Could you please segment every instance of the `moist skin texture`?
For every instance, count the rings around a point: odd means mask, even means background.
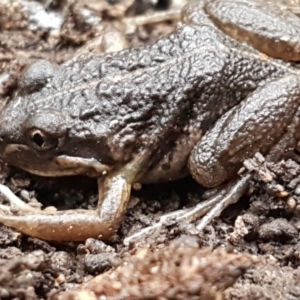
[[[54,213],[40,211],[14,200],[9,201],[19,208],[18,214],[3,212],[0,216],[0,222],[33,236],[48,240],[84,240],[88,237],[100,237],[108,240],[119,227],[130,196],[131,185],[136,182],[155,182],[179,179],[189,172],[199,183],[207,187],[214,187],[235,177],[244,160],[260,152],[273,161],[292,155],[299,139],[299,123],[300,75],[296,64],[288,61],[299,59],[300,31],[300,20],[280,1],[275,1],[270,5],[260,1],[217,0],[213,1],[192,1],[182,10],[182,21],[171,35],[161,39],[153,45],[101,55],[84,54],[60,66],[55,66],[46,61],[39,61],[29,67],[20,82],[20,89],[17,95],[0,114],[0,150],[4,161],[33,173],[44,176],[58,176],[82,174],[97,177],[99,188],[99,205],[95,211],[75,210]],[[233,8],[243,13],[232,13]]]

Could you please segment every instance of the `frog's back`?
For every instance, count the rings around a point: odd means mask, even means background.
[[[259,85],[280,75],[283,71],[270,61],[263,58],[256,50],[240,44],[222,33],[208,18],[202,10],[203,1],[190,3],[184,11],[183,23],[179,23],[175,32],[152,45],[140,48],[125,50],[111,54],[101,55],[83,55],[62,65],[44,85],[28,93],[24,92],[8,106],[6,114],[12,116],[19,115],[12,125],[11,132],[18,132],[17,128],[22,127],[28,115],[34,116],[39,111],[55,111],[65,116],[69,145],[76,145],[79,141],[87,144],[91,141],[103,141],[115,161],[122,162],[130,160],[137,152],[146,147],[160,150],[156,155],[156,162],[165,155],[172,153],[178,140],[185,141],[186,146],[184,152],[175,164],[184,166],[189,153],[195,144],[208,129],[228,110],[241,101]],[[66,145],[62,152],[68,150]],[[8,120],[7,124],[13,123]]]

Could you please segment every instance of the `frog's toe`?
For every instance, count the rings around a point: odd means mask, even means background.
[[[10,208],[8,206],[0,204],[0,214],[6,214],[10,213]]]
[[[136,233],[128,237],[124,240],[124,244],[128,245],[133,243],[137,243],[150,237],[160,232],[165,226],[177,224],[182,229],[186,227],[186,225],[204,216],[197,225],[196,227],[198,231],[202,231],[206,225],[208,225],[215,217],[219,216],[224,209],[230,205],[238,201],[243,194],[247,191],[251,177],[251,175],[249,174],[242,178],[228,184],[225,190],[220,190],[217,194],[214,193],[213,197],[205,201],[203,201],[194,207],[190,209],[181,210],[162,216],[158,222],[151,226],[147,227]]]
[[[220,195],[222,194],[218,194],[218,195],[208,200],[202,202],[190,209],[184,209],[173,212],[162,216],[158,222],[141,230],[138,232],[124,239],[124,244],[126,245],[138,243],[154,236],[160,234],[163,228],[172,226],[177,225],[182,228],[187,224],[201,217],[210,211],[221,200]]]
[[[39,208],[33,207],[29,205],[24,202],[13,193],[7,186],[0,184],[0,192],[6,199],[10,204],[11,208],[21,211],[31,211],[31,212],[40,210]],[[11,209],[4,205],[1,205],[1,210],[4,211],[10,210]]]
[[[242,195],[246,193],[249,187],[249,183],[251,178],[251,174],[249,174],[238,180],[228,185],[227,190],[228,191],[224,196],[222,195],[222,199],[210,209],[208,213],[203,217],[197,225],[196,227],[198,231],[202,231],[206,225],[208,225],[213,219],[221,214],[224,210],[226,208],[230,205],[237,202],[240,198]],[[216,195],[212,200],[218,197],[220,195]],[[221,196],[221,191],[220,194]]]

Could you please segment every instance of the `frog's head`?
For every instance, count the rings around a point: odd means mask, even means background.
[[[90,176],[98,176],[110,170],[114,162],[110,155],[105,136],[105,128],[100,129],[96,132],[89,133],[88,137],[84,130],[83,125],[78,125],[78,119],[68,113],[72,109],[68,108],[68,112],[61,109],[61,104],[58,106],[51,102],[51,95],[46,87],[56,74],[55,68],[49,62],[41,61],[32,65],[25,73],[21,82],[20,91],[13,100],[8,103],[0,115],[0,155],[2,159],[10,164],[35,174],[46,176],[60,176],[82,174],[86,174]],[[74,126],[79,127],[74,135]]]

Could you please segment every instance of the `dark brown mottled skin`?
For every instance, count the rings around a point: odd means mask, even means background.
[[[251,157],[259,151],[273,161],[293,153],[299,139],[300,74],[296,66],[283,60],[299,60],[300,21],[289,10],[282,10],[276,0],[272,9],[261,1],[221,1],[191,1],[183,10],[183,21],[171,35],[161,39],[154,45],[102,55],[83,55],[58,67],[44,61],[40,61],[28,68],[21,81],[19,94],[7,106],[0,117],[1,154],[5,161],[33,173],[45,176],[56,176],[82,174],[98,177],[98,182],[101,186],[97,211],[72,211],[56,214],[30,210],[22,216],[0,216],[0,221],[25,233],[49,240],[83,240],[89,236],[109,238],[119,226],[129,198],[131,184],[135,182],[153,182],[176,179],[185,176],[189,171],[200,184],[209,187],[216,186],[233,177],[241,166],[244,159]],[[245,13],[233,17],[227,12],[231,4]],[[271,30],[262,30],[260,24],[267,20]],[[249,9],[249,22],[242,22],[246,17]],[[258,49],[276,58],[269,58]],[[227,35],[220,31],[217,26],[226,31]],[[257,50],[239,40],[253,45]]]

